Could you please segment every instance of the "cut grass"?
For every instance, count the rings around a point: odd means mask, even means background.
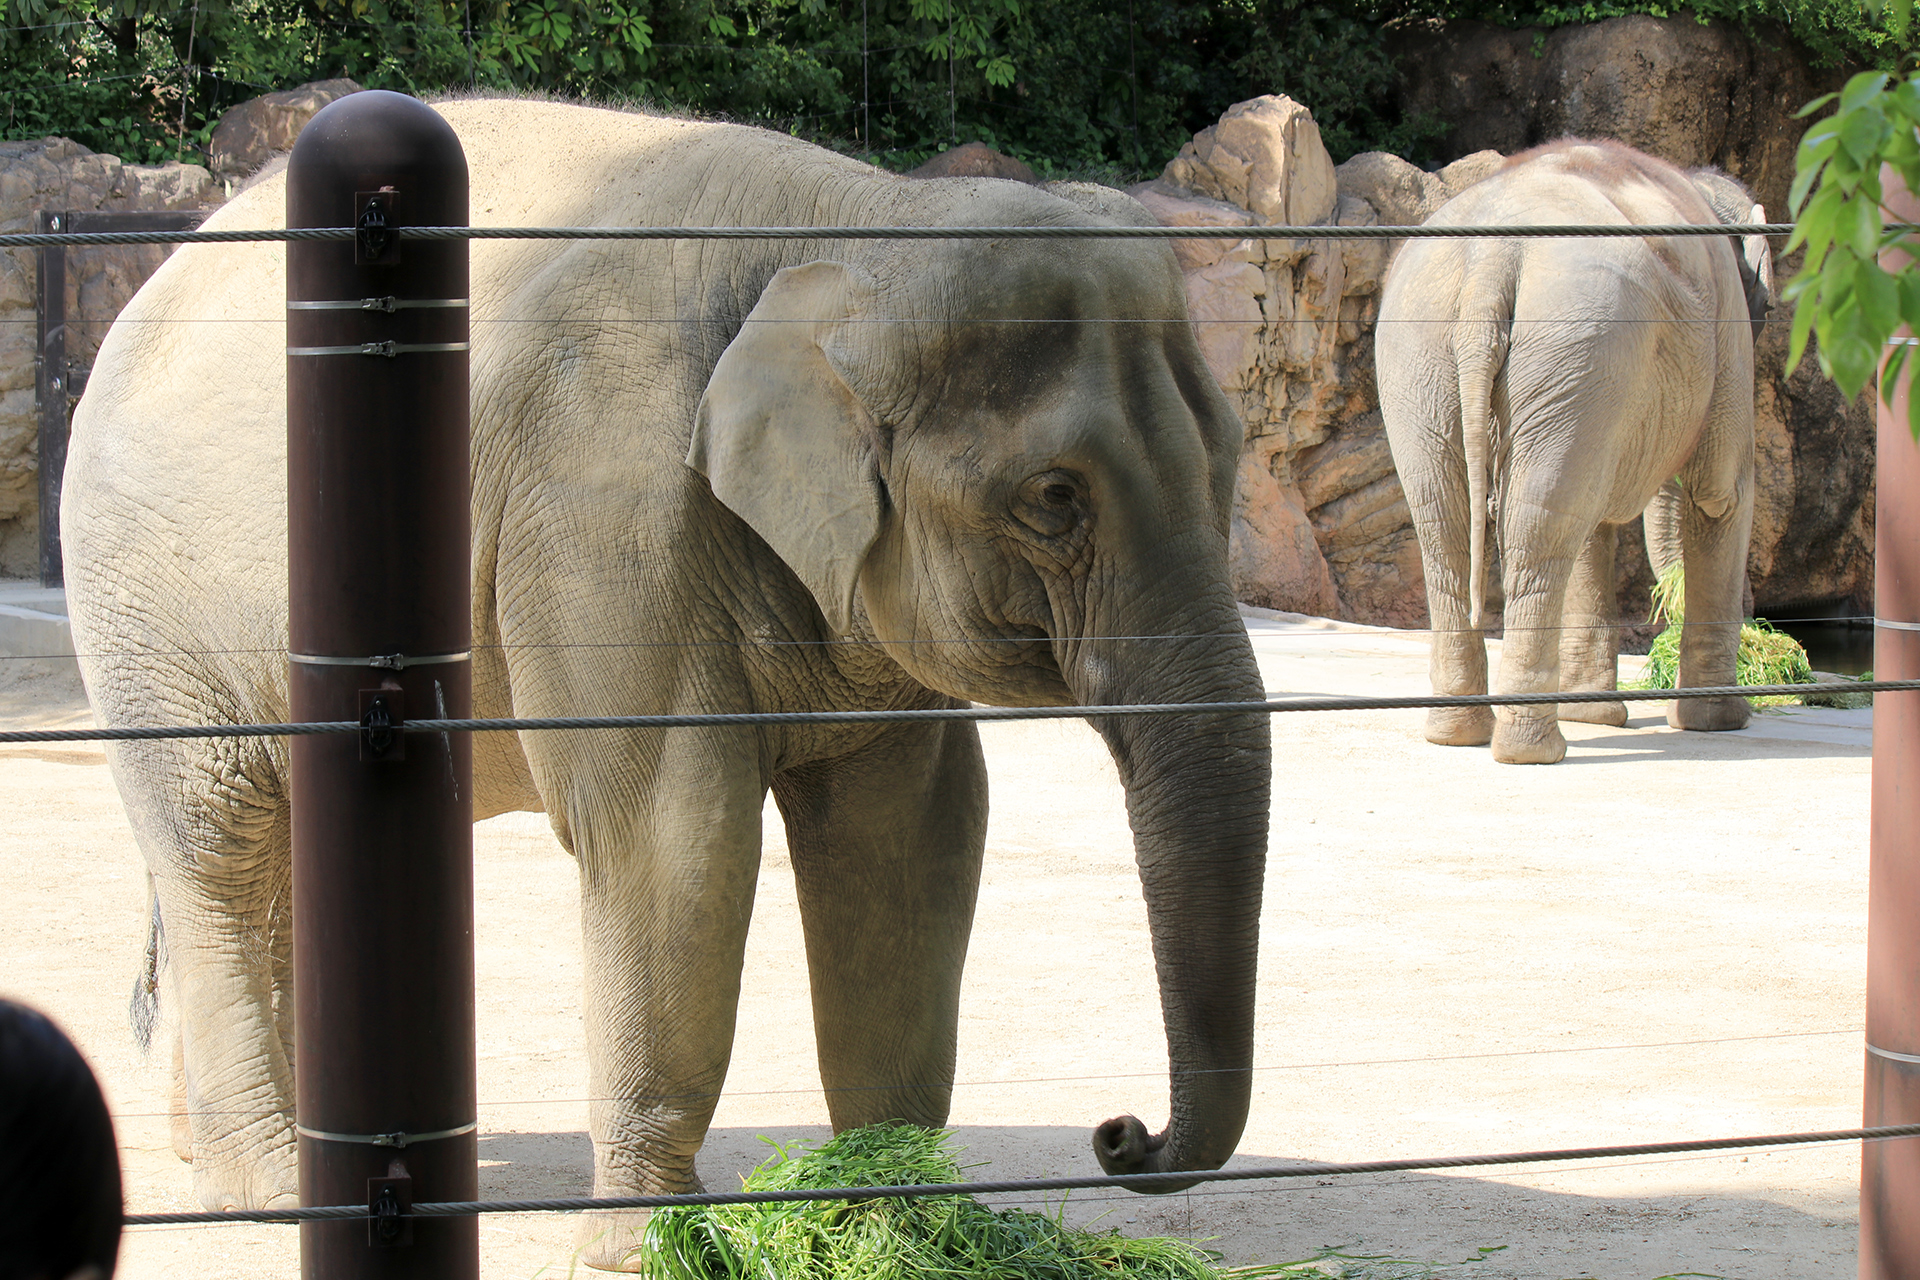
[[[1813,684],[1817,683],[1803,646],[1791,636],[1779,631],[1762,618],[1743,621],[1736,662],[1736,683],[1743,685]],[[1684,619],[1684,567],[1677,563],[1660,576],[1652,591],[1653,609],[1649,621],[1667,624],[1651,644],[1642,678],[1629,687],[1644,689],[1669,689],[1677,686],[1680,642]],[[1783,705],[1837,705],[1830,700],[1863,697],[1842,693],[1760,697],[1749,700],[1756,706]]]
[[[677,1208],[657,1211],[648,1223],[640,1250],[644,1273],[662,1280],[1423,1280],[1467,1264],[1432,1264],[1330,1249],[1296,1262],[1224,1269],[1219,1256],[1185,1240],[1070,1228],[1058,1216],[1014,1208],[996,1210],[964,1195],[908,1199]],[[772,1144],[776,1153],[742,1182],[751,1191],[962,1182],[948,1131],[884,1124],[845,1132],[817,1146]],[[1479,1249],[1477,1263],[1505,1246]]]

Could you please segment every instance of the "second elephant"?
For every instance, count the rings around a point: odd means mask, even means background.
[[[1497,538],[1505,593],[1505,642],[1495,690],[1501,694],[1615,689],[1618,647],[1614,559],[1617,527],[1648,511],[1648,528],[1676,529],[1687,566],[1680,686],[1733,685],[1754,494],[1753,345],[1770,303],[1772,262],[1764,237],[1626,237],[1414,240],[1399,254],[1384,288],[1376,348],[1381,410],[1421,547],[1433,637],[1432,684],[1438,695],[1485,693],[1488,675],[1483,635],[1489,527]],[[1564,141],[1526,152],[1440,208],[1429,225],[1728,224],[1766,220],[1739,183],[1712,170],[1687,173],[1615,142]],[[1623,702],[1441,709],[1430,711],[1426,736],[1439,744],[1491,746],[1503,763],[1553,763],[1566,753],[1558,718],[1624,725]],[[1744,698],[1676,700],[1668,716],[1675,728],[1740,729],[1750,715]]]

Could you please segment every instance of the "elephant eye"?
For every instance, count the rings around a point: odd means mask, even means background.
[[[1050,538],[1064,536],[1080,522],[1086,505],[1084,486],[1073,472],[1050,471],[1031,478],[1021,486],[1014,513],[1025,524],[1039,534]]]

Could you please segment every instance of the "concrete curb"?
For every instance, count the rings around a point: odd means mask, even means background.
[[[52,667],[78,671],[63,588],[45,588],[33,582],[0,581],[0,659],[38,659]]]

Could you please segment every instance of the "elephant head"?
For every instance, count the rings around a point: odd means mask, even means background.
[[[993,240],[903,243],[789,267],[772,276],[707,382],[687,461],[800,578],[835,632],[868,638],[920,683],[957,698],[1007,705],[1099,705],[1259,700],[1263,690],[1227,578],[1228,520],[1243,429],[1202,361],[1186,312],[1180,274],[1165,246],[1138,242]],[[1173,1075],[1170,1125],[1154,1135],[1131,1115],[1102,1124],[1094,1141],[1103,1167],[1116,1173],[1217,1167],[1232,1154],[1248,1113],[1258,918],[1264,868],[1270,777],[1268,728],[1263,716],[1183,714],[1097,719],[1123,781],[1149,915]],[[1034,207],[1020,221],[1085,222],[1088,198],[1012,188],[1001,200]]]
[[[1767,236],[1755,235],[1732,237],[1756,343],[1772,308],[1774,297],[1774,266],[1772,250]],[[1766,212],[1741,183],[1720,171],[1708,168],[1691,171],[1688,177],[1722,224],[1731,225],[1766,223]]]

